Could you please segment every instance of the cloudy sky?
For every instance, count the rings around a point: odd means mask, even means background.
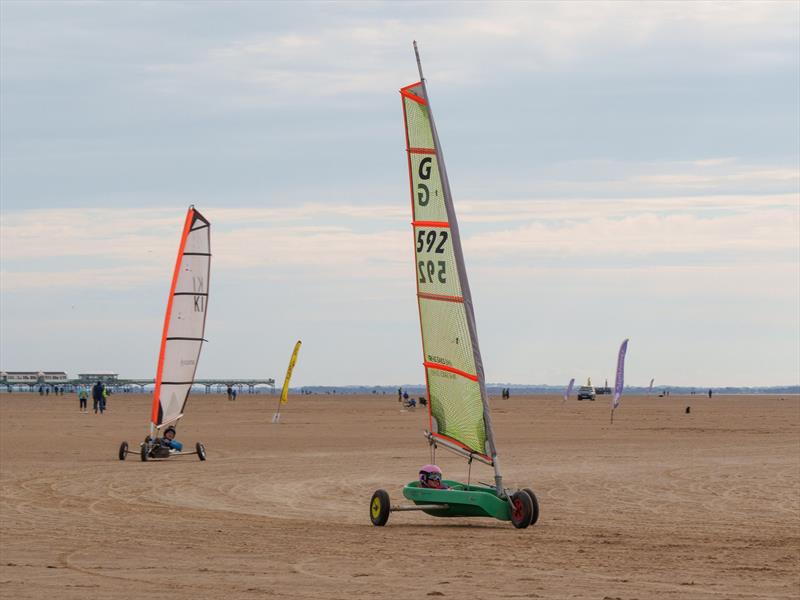
[[[800,8],[797,2],[720,3],[416,3],[4,2],[0,3],[0,359],[4,369],[112,370],[133,378],[153,376],[174,256],[186,208],[193,203],[212,221],[212,277],[205,347],[197,376],[282,377],[295,339],[303,339],[295,384],[395,384],[423,382],[400,87],[417,79],[411,40],[418,39],[462,230],[487,378],[492,382],[559,384],[571,378],[612,379],[617,348],[629,336],[627,382],[699,386],[797,384],[800,379]]]

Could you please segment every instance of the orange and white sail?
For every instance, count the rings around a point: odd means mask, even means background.
[[[151,418],[152,426],[158,428],[177,421],[183,416],[185,405],[193,383],[203,342],[208,298],[210,267],[210,223],[192,205],[187,213],[182,233],[168,300],[157,367]]]

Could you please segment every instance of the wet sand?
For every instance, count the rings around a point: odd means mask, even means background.
[[[385,488],[394,501],[401,501],[401,489],[431,457],[421,431],[428,424],[425,410],[401,412],[394,396],[292,396],[279,425],[270,424],[276,397],[241,395],[235,403],[215,395],[192,397],[177,437],[188,446],[202,439],[209,455],[206,463],[190,457],[143,464],[136,455],[120,463],[116,450],[124,438],[135,448],[146,433],[149,396],[113,395],[106,415],[79,414],[77,396],[41,398],[33,394],[0,395],[0,598],[113,599],[167,593],[173,598],[464,598],[719,599],[800,597],[800,400],[796,397],[624,397],[613,426],[609,424],[609,401],[585,402],[542,396],[493,399],[493,418],[507,486],[533,487],[543,508],[539,523],[525,531],[490,519],[438,519],[419,513],[393,513],[384,529],[372,527],[367,514],[373,490]],[[466,478],[466,462],[440,449],[437,458],[448,478]],[[491,482],[491,469],[475,464],[472,478]]]

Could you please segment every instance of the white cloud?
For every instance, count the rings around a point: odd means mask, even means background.
[[[412,4],[402,19],[379,11],[370,15],[354,15],[325,24],[309,23],[294,30],[251,35],[210,46],[194,60],[148,65],[154,86],[172,92],[182,87],[227,87],[231,90],[224,100],[239,105],[277,105],[301,102],[308,98],[386,92],[416,76],[409,43],[419,39],[423,58],[438,82],[471,85],[509,71],[526,72],[554,68],[564,70],[591,63],[612,64],[623,58],[627,69],[658,70],[660,64],[679,60],[687,71],[699,66],[699,61],[684,61],[684,54],[703,48],[715,56],[714,68],[724,71],[758,68],[797,60],[772,44],[796,41],[796,28],[800,20],[795,3],[763,2],[726,4],[717,2],[684,4],[665,2],[636,3],[594,2],[533,3],[497,2],[432,6]],[[236,93],[244,84],[246,93]]]
[[[515,262],[548,257],[582,257],[590,259],[600,256],[613,256],[624,262],[626,256],[692,254],[691,261],[702,260],[705,253],[722,252],[728,254],[728,260],[759,260],[764,253],[783,250],[800,250],[797,232],[800,228],[797,211],[785,209],[765,212],[728,215],[706,218],[694,215],[674,215],[640,214],[619,219],[595,218],[578,222],[568,222],[554,226],[546,222],[538,222],[504,230],[474,235],[465,243],[470,251],[482,260],[495,260],[501,257],[513,257]]]
[[[457,203],[467,257],[478,263],[503,265],[510,259],[518,266],[567,257],[589,263],[601,256],[622,268],[631,256],[650,256],[658,270],[658,257],[695,262],[712,252],[716,262],[766,262],[771,255],[799,250],[800,208],[795,194],[768,196],[713,196],[612,200],[524,200]],[[406,277],[411,254],[407,210],[396,206],[306,205],[274,208],[208,208],[203,211],[213,222],[212,239],[215,270],[270,272],[272,277],[303,273],[303,277],[368,279],[390,282]],[[15,211],[2,213],[3,288],[8,291],[33,287],[91,285],[101,277],[117,286],[134,286],[164,275],[176,248],[182,216],[173,210],[117,209],[66,209],[45,211]],[[62,263],[70,257],[81,262],[78,268]]]

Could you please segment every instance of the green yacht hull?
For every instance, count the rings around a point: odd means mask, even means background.
[[[432,516],[443,517],[489,517],[504,521],[511,521],[510,506],[508,500],[498,497],[494,488],[483,486],[468,485],[457,481],[446,480],[447,489],[420,488],[419,481],[414,481],[403,487],[403,496],[417,505],[435,504],[440,505],[447,505],[447,508],[433,508],[422,511]]]

